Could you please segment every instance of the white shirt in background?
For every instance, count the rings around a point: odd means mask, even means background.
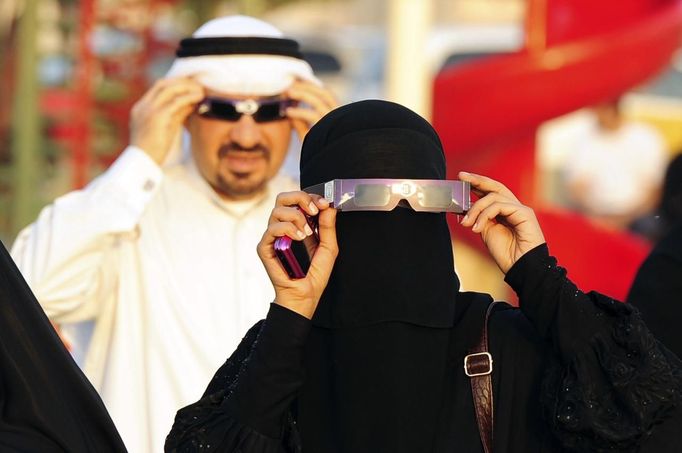
[[[590,214],[601,215],[628,215],[642,206],[661,185],[667,162],[665,146],[658,133],[647,125],[636,123],[625,123],[617,131],[607,132],[599,130],[596,125],[576,140],[573,152],[566,156],[564,170],[565,181],[570,184],[579,181],[585,184],[587,195],[583,206],[577,206]]]

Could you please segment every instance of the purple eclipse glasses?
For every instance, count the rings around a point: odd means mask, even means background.
[[[332,207],[340,211],[392,211],[396,206],[412,208],[416,212],[451,212],[459,214],[465,213],[471,207],[470,194],[470,183],[457,180],[384,179],[336,179],[331,181],[304,188],[305,192],[321,195],[330,202]]]
[[[457,180],[378,179],[336,179],[328,182],[304,188],[305,192],[321,195],[330,202],[331,206],[341,211],[392,211],[396,206],[408,208],[421,212],[451,212],[459,214],[468,211],[471,205],[470,196],[470,183]],[[317,218],[305,215],[313,234],[302,241],[296,241],[286,236],[275,239],[274,248],[277,257],[290,278],[303,278],[307,273],[318,242]]]
[[[268,122],[280,120],[286,117],[286,108],[297,105],[297,101],[290,99],[268,99],[264,100],[244,99],[233,99],[214,97],[207,97],[198,104],[196,111],[199,115],[203,117],[233,122],[237,121],[245,114],[252,116],[255,122]]]

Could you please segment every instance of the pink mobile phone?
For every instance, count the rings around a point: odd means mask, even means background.
[[[312,235],[307,237],[301,241],[294,240],[286,236],[277,238],[274,243],[274,248],[276,255],[291,279],[305,277],[309,268],[313,254],[319,242],[317,224],[317,217],[310,217],[306,215],[306,218],[310,227],[313,231]]]

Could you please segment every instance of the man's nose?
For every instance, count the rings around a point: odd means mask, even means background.
[[[240,118],[234,125],[230,132],[230,138],[231,140],[244,148],[250,148],[255,146],[261,142],[261,134],[259,126],[255,121],[251,115],[243,114]]]

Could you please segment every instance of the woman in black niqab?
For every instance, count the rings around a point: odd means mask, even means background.
[[[0,452],[38,452],[42,453],[61,452],[78,453],[103,452],[125,452],[125,447],[99,396],[75,363],[63,345],[4,246],[0,243]]]
[[[250,453],[483,452],[469,380],[462,368],[464,357],[479,340],[485,312],[492,300],[489,295],[460,292],[444,213],[419,213],[399,207],[390,212],[342,212],[338,214],[320,199],[302,192],[281,193],[258,251],[278,295],[265,320],[255,325],[216,375],[199,401],[179,411],[165,445],[168,452],[214,451]],[[489,321],[494,409],[493,452],[611,451],[672,452],[682,415],[680,362],[653,338],[633,309],[596,293],[582,293],[550,255],[532,210],[522,205],[502,184],[481,176],[459,173],[481,196],[461,223],[479,234],[520,300],[521,310],[498,304]],[[427,121],[402,106],[384,101],[363,101],[335,109],[312,128],[304,142],[301,157],[301,187],[342,178],[445,179],[445,163],[439,139]],[[306,221],[293,205],[313,214],[319,210],[320,241],[306,278],[290,280],[275,258],[272,246],[277,235],[295,237]]]

